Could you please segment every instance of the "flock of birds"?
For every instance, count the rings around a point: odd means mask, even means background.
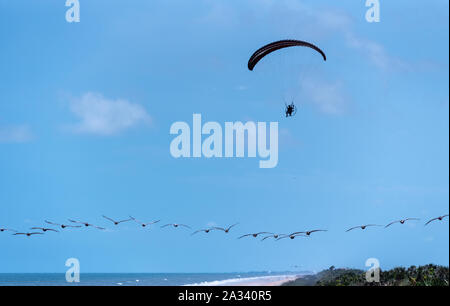
[[[284,239],[286,238],[293,239],[297,237],[309,237],[312,233],[321,232],[325,232],[328,230],[318,229],[313,230],[293,232],[289,234],[285,234],[269,232],[260,232],[245,234],[237,238],[254,237],[252,238],[262,237],[261,241],[271,238],[278,240]],[[106,228],[89,223],[68,218],[69,224],[56,223],[51,221],[45,220],[45,223],[61,229],[71,228],[92,227],[101,230],[105,230]],[[7,228],[0,228],[0,232],[4,232],[8,231],[17,236],[21,235],[29,237],[35,235],[42,235],[47,232],[60,232],[57,229],[48,227],[31,227],[32,232],[19,232],[13,229]],[[358,229],[364,230],[369,227],[383,227],[387,228],[397,223],[404,224],[409,221],[418,221],[421,219],[415,218],[405,218],[405,219],[393,221],[386,225],[370,224],[361,225],[349,228],[346,232]],[[116,226],[125,222],[135,222],[144,228],[160,222],[162,220],[157,220],[149,222],[143,222],[131,216],[127,219],[119,220],[115,220],[104,215],[103,218],[111,222]],[[215,226],[194,231],[191,235],[194,235],[201,232],[208,233],[212,231],[222,231],[225,233],[229,233],[232,228],[239,224],[238,222],[227,227],[221,227]],[[185,224],[175,223],[170,223],[161,226],[161,228],[171,227],[176,228],[184,228],[191,229],[191,227]],[[426,222],[425,226],[435,221],[441,221],[450,216],[447,214],[430,219]]]

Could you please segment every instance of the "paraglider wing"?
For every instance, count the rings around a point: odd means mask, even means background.
[[[277,41],[264,46],[256,51],[250,58],[248,62],[248,69],[252,71],[257,63],[264,57],[269,54],[277,50],[289,47],[300,46],[304,47],[308,47],[316,51],[322,55],[325,62],[326,60],[326,55],[321,49],[314,45],[310,43],[304,41],[296,40],[280,40],[282,41]]]

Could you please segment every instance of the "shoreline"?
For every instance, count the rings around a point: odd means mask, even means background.
[[[301,277],[301,275],[275,275],[273,276],[263,276],[244,278],[227,279],[218,281],[214,281],[198,283],[184,285],[186,286],[280,286],[288,282],[293,281]]]

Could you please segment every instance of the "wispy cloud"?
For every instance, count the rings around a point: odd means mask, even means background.
[[[408,64],[400,59],[389,55],[385,48],[380,44],[376,42],[358,37],[352,32],[349,30],[345,32],[345,37],[347,46],[356,50],[367,57],[370,62],[378,68],[382,70],[386,70],[399,69],[407,71],[409,68]]]
[[[77,133],[84,133],[100,135],[112,135],[141,124],[149,123],[151,119],[149,115],[146,111],[143,106],[121,99],[116,100],[105,98],[102,94],[89,92],[83,95],[79,98],[72,99],[70,103],[70,110],[79,120],[79,122],[71,126],[71,130]]]
[[[315,41],[323,39],[326,37],[341,37],[343,47],[350,49],[365,57],[369,63],[382,70],[404,69],[409,69],[408,65],[400,59],[390,55],[386,49],[382,44],[362,35],[358,34],[354,19],[352,16],[337,7],[329,6],[325,6],[313,7],[298,0],[251,0],[247,3],[249,7],[244,13],[240,13],[227,1],[217,0],[213,1],[209,0],[203,0],[209,8],[203,21],[213,24],[221,25],[228,21],[228,26],[241,26],[236,20],[245,20],[253,18],[255,22],[268,23],[273,23],[273,26],[279,28],[281,33],[286,34],[286,29],[296,29],[292,35],[297,35],[303,39]]]
[[[0,143],[22,143],[30,141],[33,138],[32,133],[30,129],[27,125],[19,125],[17,126],[0,127]]]
[[[286,5],[290,10],[295,12],[299,15],[305,16],[307,18],[299,19],[298,23],[303,23],[300,28],[307,27],[309,32],[320,37],[325,36],[341,36],[345,47],[354,50],[367,59],[369,63],[382,70],[403,69],[407,69],[408,65],[400,59],[390,55],[382,44],[373,40],[362,36],[357,33],[353,19],[349,14],[336,8],[328,7],[313,8],[302,4],[296,0],[279,1],[279,5]]]
[[[342,83],[338,81],[332,82],[327,82],[323,80],[319,82],[310,78],[304,80],[301,84],[302,91],[306,96],[311,103],[320,111],[327,114],[336,115],[344,114],[347,110],[350,103],[350,99],[345,92]]]

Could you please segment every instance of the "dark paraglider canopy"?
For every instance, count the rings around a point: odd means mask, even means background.
[[[248,69],[252,71],[257,63],[263,58],[267,55],[277,50],[289,47],[299,46],[311,48],[321,54],[325,62],[326,60],[326,56],[324,52],[319,48],[313,44],[304,41],[296,40],[282,40],[273,42],[262,47],[255,52],[250,58],[248,62]]]

